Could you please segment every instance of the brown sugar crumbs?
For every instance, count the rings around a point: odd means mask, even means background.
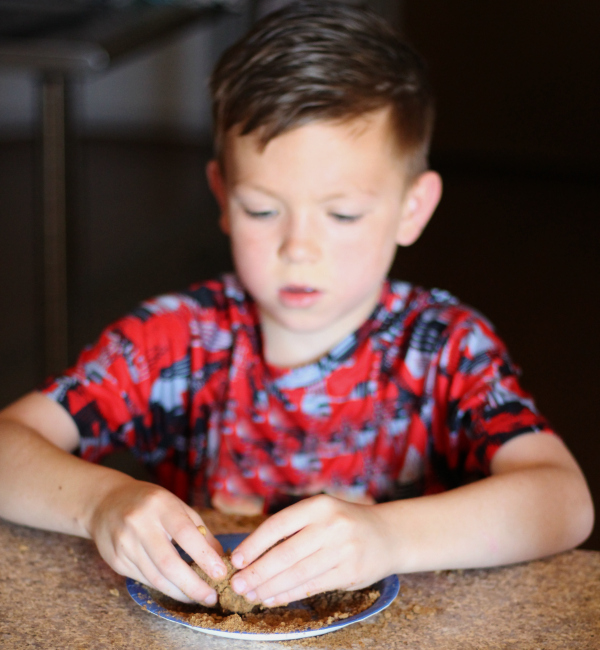
[[[354,591],[331,591],[306,598],[298,606],[292,605],[265,609],[260,605],[245,613],[232,613],[225,611],[218,605],[214,608],[205,607],[199,604],[187,605],[174,600],[158,592],[153,592],[154,599],[170,613],[176,615],[189,625],[231,632],[262,633],[285,633],[318,629],[357,614],[369,608],[380,596],[380,591],[370,588]]]

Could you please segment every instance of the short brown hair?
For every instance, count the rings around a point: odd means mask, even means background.
[[[423,60],[378,15],[366,9],[336,2],[305,1],[292,3],[260,20],[249,33],[225,52],[215,68],[210,83],[213,100],[214,139],[217,157],[222,159],[225,137],[232,127],[239,126],[241,136],[258,130],[261,144],[266,145],[273,138],[292,128],[320,119],[341,120],[349,119],[386,107],[390,108],[393,129],[402,154],[407,156],[411,172],[416,175],[427,168],[427,157],[434,116],[433,98]]]

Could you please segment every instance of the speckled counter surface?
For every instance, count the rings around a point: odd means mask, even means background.
[[[342,648],[483,649],[545,650],[574,648],[600,650],[600,552],[574,551],[545,560],[499,569],[401,575],[401,593],[391,607],[364,622],[333,633],[300,641],[272,642],[235,641],[213,637],[155,617],[135,604],[126,591],[124,579],[116,574],[103,562],[91,542],[73,537],[34,530],[0,521],[0,648],[14,649],[29,648],[88,650],[122,648],[151,650],[224,649],[234,648],[257,649],[294,648],[331,650]]]

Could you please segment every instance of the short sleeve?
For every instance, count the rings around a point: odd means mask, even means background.
[[[62,405],[73,417],[78,427],[81,439],[80,454],[86,460],[97,462],[115,449],[128,448],[145,464],[151,468],[164,461],[177,445],[175,439],[183,434],[188,421],[186,414],[189,398],[190,373],[189,368],[189,316],[184,299],[176,296],[167,296],[150,301],[104,330],[96,343],[83,351],[74,366],[61,376],[50,379],[41,389],[44,393]]]
[[[520,370],[511,360],[506,347],[487,320],[476,313],[463,313],[448,329],[448,335],[440,351],[437,364],[433,399],[436,413],[433,430],[432,466],[446,489],[489,475],[492,458],[501,446],[516,436],[532,432],[550,432],[550,424],[539,412],[531,396],[520,385]]]

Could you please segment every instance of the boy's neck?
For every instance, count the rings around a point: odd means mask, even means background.
[[[281,368],[293,368],[313,363],[329,352],[339,341],[329,342],[322,332],[316,333],[301,333],[277,330],[276,335],[268,336],[271,331],[268,321],[262,320],[263,352],[265,360],[268,364]]]
[[[320,329],[316,331],[301,331],[293,330],[283,327],[259,309],[262,334],[263,354],[265,360],[268,364],[281,368],[294,368],[312,363],[323,357],[348,336],[359,329],[370,317],[381,296],[379,291],[370,303],[363,305],[360,313],[350,314],[330,327]]]

